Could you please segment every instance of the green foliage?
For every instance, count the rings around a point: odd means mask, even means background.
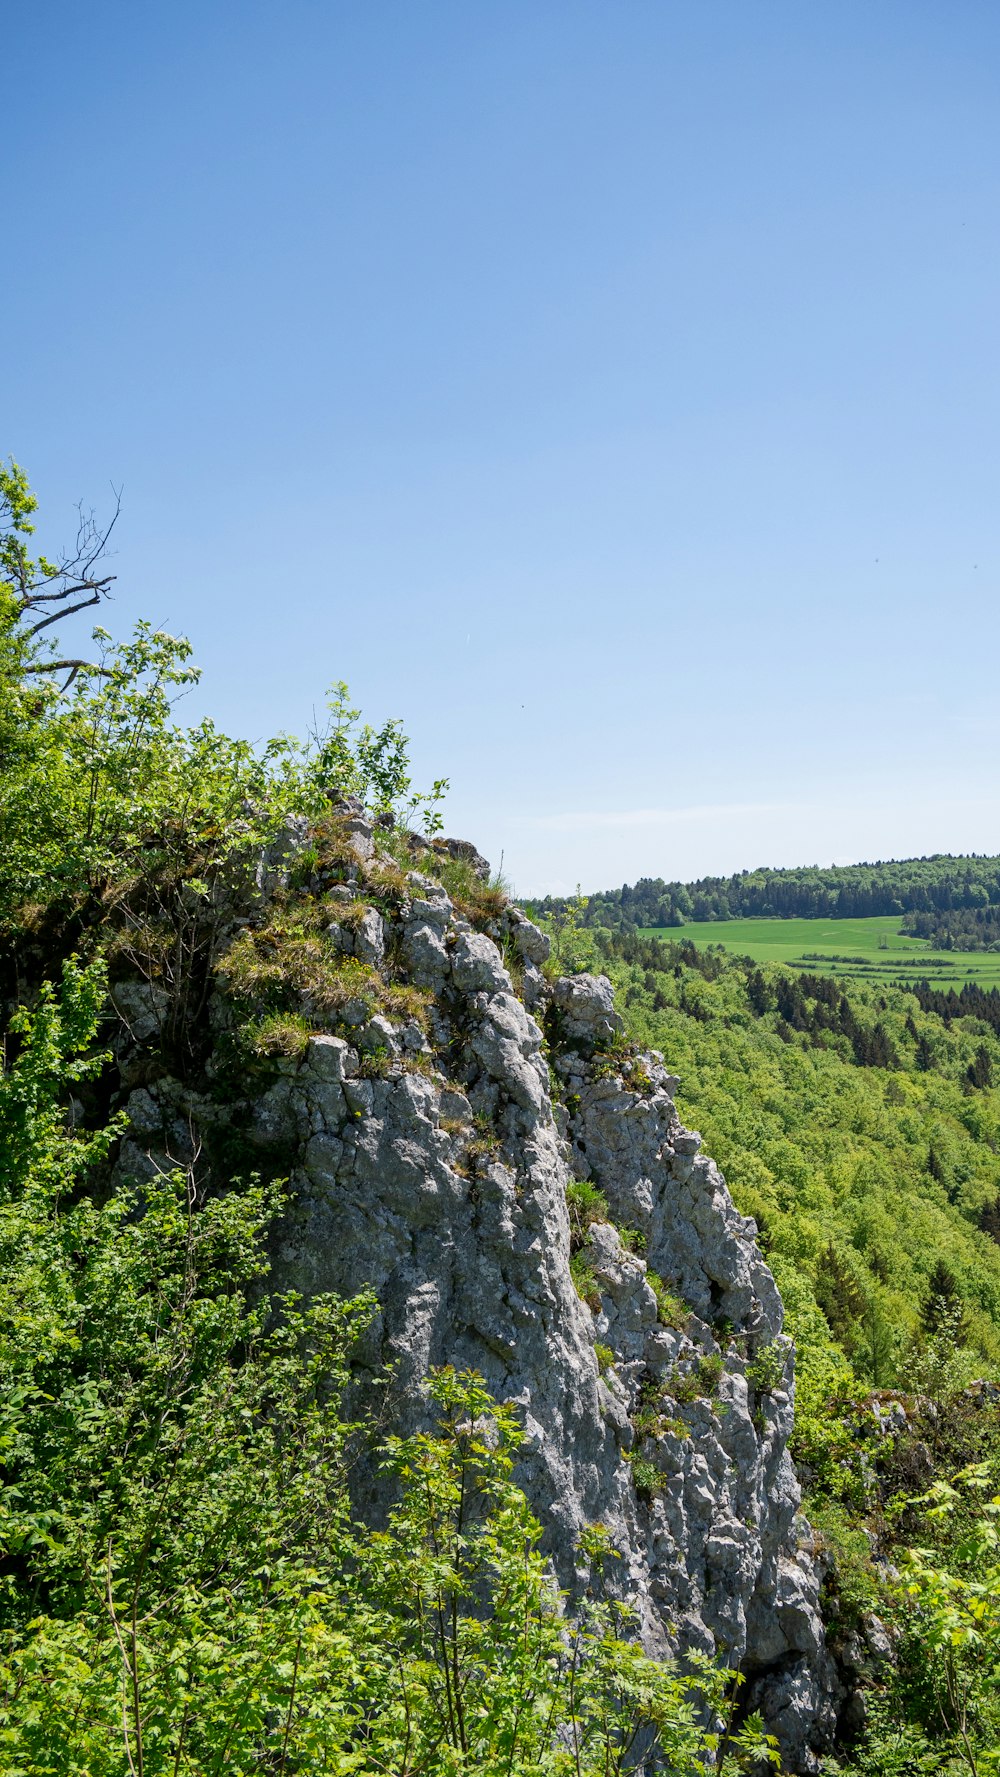
[[[682,1079],[678,1106],[724,1169],[739,1209],[754,1217],[786,1298],[794,1276],[806,1291],[801,1312],[809,1343],[839,1354],[829,1364],[831,1385],[838,1364],[881,1387],[905,1384],[920,1349],[921,1313],[938,1258],[951,1269],[968,1326],[966,1379],[1000,1363],[1000,1247],[977,1224],[1000,1190],[1000,1093],[994,1088],[968,1094],[963,1076],[979,1044],[991,1043],[978,1019],[925,1012],[912,993],[811,979],[812,994],[801,989],[811,1028],[782,1034],[776,998],[786,971],[753,967],[719,953],[593,933],[594,963],[610,974],[620,994],[631,1040],[663,1051]],[[901,1065],[894,1071],[858,1064],[853,1041],[841,1028],[845,1019],[861,1030],[882,1022]],[[915,1032],[933,1041],[938,1065],[929,1072],[920,1068]],[[755,1009],[758,975],[768,987],[763,1010]],[[835,1022],[821,1029],[815,1019],[821,1011]],[[815,1318],[818,1299],[830,1319]]]
[[[429,792],[414,792],[409,767],[409,742],[399,719],[390,719],[378,730],[361,721],[361,711],[351,705],[349,687],[341,680],[332,688],[328,698],[329,722],[325,731],[316,735],[315,781],[331,798],[357,796],[375,815],[390,815],[405,825],[420,815],[424,831],[429,835],[441,830],[442,822],[438,807],[448,789],[448,779],[436,780]]]
[[[967,1318],[954,1271],[944,1260],[938,1258],[931,1272],[921,1310],[920,1320],[924,1332],[933,1337],[946,1328],[949,1337],[957,1343],[964,1343],[968,1331]]]
[[[579,934],[587,919],[588,899],[581,894],[578,884],[576,894],[549,907],[547,903],[539,911],[543,918],[547,918],[552,936],[552,953],[546,966],[547,972],[554,973],[578,966]]]
[[[597,1278],[592,1266],[588,1259],[586,1247],[571,1254],[570,1261],[570,1271],[573,1284],[580,1298],[596,1313],[600,1311],[601,1303],[601,1294]]]
[[[665,1405],[674,1398],[671,1379],[666,1381],[647,1372],[640,1388],[637,1410],[633,1418],[633,1425],[636,1437],[640,1439],[649,1436],[660,1437],[667,1434],[684,1439],[690,1437],[690,1429],[685,1422],[664,1412]]]
[[[572,1179],[566,1188],[566,1201],[569,1212],[571,1248],[576,1251],[587,1242],[589,1227],[595,1223],[606,1223],[611,1219],[606,1195],[590,1180]]]
[[[243,1033],[247,1046],[253,1054],[259,1057],[299,1057],[305,1053],[313,1029],[308,1019],[299,1013],[278,1013],[267,1014],[260,1020],[249,1025]]]
[[[346,1673],[331,1679],[329,1624],[317,1600],[349,1529],[342,1478],[345,1429],[336,1410],[348,1343],[368,1304],[251,1304],[267,1266],[263,1244],[279,1200],[257,1185],[203,1202],[191,1177],[171,1174],[99,1199],[79,1189],[116,1130],[86,1136],[67,1127],[61,1101],[68,1087],[98,1070],[104,1057],[90,1054],[103,996],[102,971],[67,965],[60,996],[45,988],[35,1012],[14,1019],[20,1052],[0,1082],[0,1115],[5,1163],[0,1200],[0,1548],[0,1742],[5,1772],[203,1771],[224,1754],[238,1770],[283,1741],[297,1756],[315,1734],[310,1718],[320,1695],[344,1696]],[[331,1705],[330,1724],[341,1734],[343,1713]]]
[[[495,872],[487,878],[481,877],[466,858],[454,857],[434,843],[415,860],[418,868],[429,873],[442,883],[460,916],[468,919],[477,930],[489,930],[508,903],[508,886],[501,872]]]
[[[246,743],[229,740],[208,720],[186,730],[171,721],[172,702],[197,679],[188,644],[140,622],[131,641],[113,646],[104,631],[94,632],[102,653],[97,665],[80,669],[67,695],[42,694],[34,706],[33,746],[18,760],[20,769],[6,776],[0,798],[0,919],[10,920],[20,904],[31,900],[72,905],[84,897],[105,896],[112,884],[156,880],[171,872],[189,875],[194,890],[203,879],[206,850],[210,853],[215,876],[234,852],[262,842],[280,822],[289,801],[317,802],[292,743],[279,739],[257,753]],[[23,704],[23,693],[9,684],[4,695]]]
[[[373,814],[400,820],[420,815],[428,832],[437,829],[444,779],[426,793],[413,791],[408,764],[408,741],[395,719],[377,731],[362,723],[343,683],[333,689],[328,727],[305,745],[281,735],[259,748],[223,735],[209,719],[187,728],[174,720],[174,705],[198,679],[189,643],[139,622],[130,640],[115,643],[103,628],[93,631],[94,659],[48,663],[37,632],[60,614],[100,601],[109,581],[95,577],[96,556],[106,539],[83,532],[83,554],[70,563],[31,562],[25,541],[35,503],[20,469],[0,469],[0,931],[30,902],[70,909],[86,905],[91,924],[98,906],[128,890],[132,905],[145,904],[151,884],[211,901],[236,855],[250,856],[279,831],[291,813],[320,816],[334,796],[357,794]],[[59,666],[70,668],[59,684]]]
[[[772,1342],[761,1349],[757,1356],[746,1368],[747,1379],[758,1393],[769,1393],[780,1387],[783,1382],[788,1350],[776,1342]]]
[[[656,1298],[658,1319],[661,1324],[682,1332],[687,1325],[691,1312],[688,1304],[668,1287],[657,1273],[647,1269],[645,1280]]]
[[[684,1370],[677,1366],[663,1384],[663,1392],[682,1404],[690,1404],[700,1398],[709,1398],[716,1395],[725,1365],[720,1354],[712,1354],[701,1358]]]
[[[45,990],[34,1013],[14,1019],[18,1053],[0,1080],[0,1256],[0,1749],[10,1777],[46,1772],[56,1777],[195,1777],[207,1771],[505,1770],[513,1777],[605,1777],[638,1769],[652,1733],[670,1770],[696,1777],[716,1737],[703,1724],[726,1715],[729,1675],[703,1661],[687,1672],[643,1655],[627,1608],[589,1593],[579,1616],[569,1617],[539,1549],[540,1530],[511,1474],[522,1437],[512,1409],[496,1406],[479,1377],[443,1371],[429,1385],[441,1421],[437,1431],[389,1440],[384,1457],[401,1490],[385,1532],[371,1535],[352,1524],[346,1486],[352,1428],[339,1411],[351,1342],[373,1304],[266,1298],[266,1242],[280,1196],[254,1183],[205,1200],[192,1176],[179,1173],[99,1196],[81,1189],[115,1132],[84,1135],[66,1125],[65,1092],[98,1072],[105,1058],[92,1051],[105,987],[101,968],[66,965],[61,994]],[[754,1722],[733,1740],[731,1765],[768,1751]],[[596,1527],[586,1544],[593,1560],[612,1554]]]
[[[984,1500],[965,1527],[946,1567],[935,1550],[911,1549],[904,1570],[904,1590],[914,1612],[909,1628],[928,1663],[924,1676],[933,1710],[952,1742],[955,1755],[974,1776],[1000,1768],[1000,1495]],[[953,1518],[964,1503],[963,1494],[989,1491],[990,1477],[986,1465],[978,1465],[956,1475],[951,1483],[939,1480],[920,1501],[931,1520]]]
[[[642,1497],[651,1499],[664,1489],[665,1476],[653,1461],[641,1456],[633,1456],[631,1463],[632,1478],[637,1493]]]

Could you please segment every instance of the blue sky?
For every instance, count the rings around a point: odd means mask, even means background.
[[[114,627],[142,615],[192,636],[206,676],[191,706],[250,736],[307,727],[328,683],[344,676],[370,719],[405,718],[419,780],[451,776],[447,828],[473,838],[525,893],[783,863],[1000,848],[998,633],[1000,11],[993,0],[885,0],[802,6],[801,0],[401,0],[76,4],[45,0],[4,26],[9,253],[2,290],[4,450],[25,465],[43,501],[43,542],[69,538],[76,501],[106,509],[110,483],[124,484]]]

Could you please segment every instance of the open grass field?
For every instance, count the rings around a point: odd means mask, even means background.
[[[644,929],[643,936],[688,940],[698,945],[721,944],[727,951],[748,956],[759,962],[780,962],[816,973],[831,973],[851,978],[899,984],[924,977],[945,987],[972,980],[985,987],[1000,985],[1000,954],[933,950],[927,941],[901,934],[898,916],[852,919],[748,919],[716,922],[690,922],[680,927]]]

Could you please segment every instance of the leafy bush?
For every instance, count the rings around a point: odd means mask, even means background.
[[[662,1325],[681,1331],[686,1327],[691,1315],[691,1309],[680,1297],[671,1291],[657,1273],[647,1269],[646,1282],[652,1290],[656,1299],[658,1319]]]
[[[665,1478],[662,1472],[654,1462],[637,1455],[631,1462],[631,1472],[636,1492],[650,1500],[663,1490]]]
[[[496,1406],[479,1376],[441,1372],[428,1387],[441,1419],[437,1431],[388,1440],[383,1456],[400,1489],[385,1532],[370,1535],[352,1524],[346,1484],[352,1445],[371,1431],[345,1422],[339,1409],[352,1341],[374,1304],[266,1299],[266,1242],[281,1196],[253,1183],[207,1200],[184,1172],[96,1196],[84,1189],[118,1129],[87,1135],[66,1124],[64,1094],[97,1074],[105,1057],[92,1051],[106,987],[101,967],[66,966],[61,992],[44,989],[35,1011],[14,1017],[18,1053],[0,1080],[0,1746],[4,1771],[95,1777],[198,1777],[211,1770],[498,1770],[520,1777],[597,1777],[639,1769],[651,1734],[671,1771],[697,1777],[717,1739],[703,1724],[726,1714],[730,1674],[702,1660],[685,1671],[643,1655],[627,1607],[589,1597],[570,1617],[539,1548],[541,1531],[511,1475],[522,1437],[512,1409]],[[732,1742],[739,1761],[769,1750],[752,1722]]]
[[[577,1293],[594,1313],[600,1312],[601,1304],[601,1293],[595,1272],[587,1259],[585,1250],[579,1250],[570,1257],[570,1271],[572,1280]]]
[[[566,1200],[570,1218],[570,1231],[571,1245],[575,1251],[586,1242],[588,1230],[593,1223],[607,1223],[610,1219],[610,1211],[606,1196],[591,1180],[572,1179],[566,1186]]]
[[[682,1404],[690,1404],[700,1398],[712,1397],[716,1394],[724,1369],[723,1359],[717,1353],[702,1358],[685,1371],[676,1366],[663,1383],[663,1392]]]
[[[754,1360],[748,1364],[746,1372],[747,1379],[758,1393],[772,1392],[783,1385],[785,1371],[788,1355],[787,1346],[773,1342],[762,1348]]]

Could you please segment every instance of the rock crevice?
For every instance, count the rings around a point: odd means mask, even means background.
[[[607,979],[583,974],[545,981],[548,940],[513,906],[476,931],[433,877],[411,871],[395,907],[333,918],[324,938],[333,952],[381,969],[390,954],[430,1005],[425,1021],[360,1010],[311,1035],[301,1056],[278,1061],[269,1087],[235,1110],[252,1145],[288,1152],[291,1204],[274,1257],[277,1285],[306,1292],[374,1290],[380,1306],[358,1353],[358,1388],[393,1365],[392,1409],[403,1424],[418,1425],[427,1409],[420,1384],[434,1365],[478,1369],[498,1398],[517,1403],[527,1435],[518,1477],[545,1529],[546,1549],[572,1595],[581,1531],[600,1520],[618,1554],[616,1586],[633,1607],[648,1651],[717,1653],[748,1677],[746,1695],[779,1737],[787,1769],[809,1771],[832,1729],[837,1688],[819,1617],[817,1576],[788,1447],[794,1400],[794,1350],[782,1333],[781,1299],[757,1245],[755,1225],[738,1215],[720,1171],[675,1111],[676,1081],[659,1056],[629,1050]],[[164,1079],[136,1087],[128,1101],[133,1125],[120,1164],[133,1172],[175,1154],[219,1113],[206,1100]],[[156,1017],[148,991],[116,989],[125,1071]],[[378,835],[352,810],[350,844],[363,873]],[[376,1516],[383,1504],[374,1472],[359,1504]],[[353,871],[332,906],[365,888]],[[213,1017],[226,1023],[224,974]]]

